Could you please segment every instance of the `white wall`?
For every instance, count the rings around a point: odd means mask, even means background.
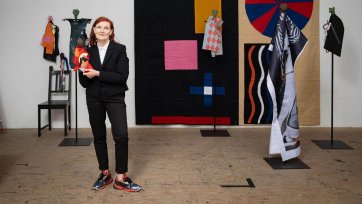
[[[334,61],[334,126],[353,127],[362,127],[362,107],[361,109],[362,93],[361,89],[362,87],[362,43],[361,38],[362,28],[361,23],[362,17],[362,13],[360,9],[362,5],[362,1],[358,0],[350,0],[346,1],[340,0],[320,0],[320,27],[328,21],[330,14],[328,8],[334,6],[336,9],[336,13],[343,21],[345,30],[344,35],[342,53],[341,57],[335,56]],[[326,52],[323,48],[325,35],[323,29],[320,29],[320,35],[321,63],[320,67],[321,71],[321,126],[330,126],[331,122],[331,54]]]
[[[126,96],[127,111],[128,113],[130,126],[135,126],[134,77],[134,17],[133,0],[76,0],[63,0],[59,1],[53,0],[36,0],[32,1],[16,0],[1,0],[0,5],[0,30],[1,34],[0,43],[3,47],[0,51],[0,116],[6,128],[37,128],[37,104],[47,99],[47,88],[48,68],[50,64],[59,69],[59,57],[56,64],[43,59],[43,47],[40,46],[41,38],[44,33],[48,15],[53,15],[53,23],[57,25],[60,29],[59,38],[59,49],[68,57],[69,51],[70,25],[68,21],[62,21],[63,18],[74,18],[72,11],[76,8],[80,10],[79,18],[91,18],[92,22],[87,27],[87,32],[88,36],[91,27],[95,19],[100,16],[105,16],[110,18],[114,22],[115,30],[116,40],[127,46],[127,50],[130,61],[130,74],[128,82],[130,90]],[[89,127],[88,116],[85,100],[85,91],[78,83],[78,127]],[[63,116],[61,110],[54,110],[54,127],[63,127]],[[72,104],[72,125],[74,128],[75,108]],[[43,124],[46,124],[46,111],[43,111]],[[75,98],[73,94],[73,105]]]
[[[68,56],[70,29],[69,22],[60,20],[64,18],[73,18],[72,10],[76,8],[80,10],[79,18],[90,18],[94,20],[100,16],[106,16],[113,20],[115,25],[115,33],[118,41],[127,46],[128,54],[130,61],[130,74],[128,85],[130,89],[127,93],[126,98],[129,127],[135,127],[134,56],[134,17],[133,0],[80,0],[76,1],[70,0],[57,1],[53,0],[36,0],[32,1],[16,0],[0,0],[0,44],[2,48],[0,52],[0,118],[5,128],[37,128],[37,104],[41,102],[47,98],[47,77],[49,64],[59,68],[59,58],[58,65],[42,59],[43,49],[40,45],[41,38],[44,32],[48,15],[52,15],[54,24],[58,25],[60,29],[59,49]],[[362,29],[360,22],[362,15],[359,9],[362,5],[362,0],[351,0],[347,2],[342,0],[321,0],[320,5],[320,21],[322,26],[329,18],[328,7],[335,6],[337,15],[343,20],[345,27],[344,43],[341,58],[335,57],[334,100],[334,126],[362,127],[362,109],[359,104],[362,99],[362,93],[359,89],[362,85],[362,80],[358,80],[362,75],[362,41],[358,39]],[[324,32],[320,28],[321,44],[321,126],[330,126],[330,112],[331,72],[330,55],[323,50],[324,38]],[[78,127],[89,127],[88,116],[85,101],[85,93],[82,87],[78,85]],[[63,127],[63,117],[60,110],[54,112],[54,127]],[[74,107],[73,105],[72,122],[74,128]],[[43,121],[45,124],[46,111],[43,112]],[[88,33],[93,21],[88,26]]]

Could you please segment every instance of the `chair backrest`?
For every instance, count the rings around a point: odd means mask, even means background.
[[[49,76],[48,97],[48,101],[57,100],[65,100],[70,101],[71,99],[71,85],[72,71],[70,70],[63,70],[65,71],[59,70],[54,70],[52,66],[50,66],[49,69]]]

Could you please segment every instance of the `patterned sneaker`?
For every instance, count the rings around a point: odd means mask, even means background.
[[[104,172],[100,173],[100,174],[98,178],[93,185],[92,189],[93,188],[95,190],[99,190],[104,189],[107,185],[112,183],[113,180],[111,174],[109,173],[106,175],[102,173]]]
[[[122,180],[124,181],[117,181],[116,177],[114,180],[113,186],[115,189],[128,191],[129,192],[137,192],[143,189],[142,188],[140,185],[139,185],[132,182],[132,180],[128,177],[127,177]]]

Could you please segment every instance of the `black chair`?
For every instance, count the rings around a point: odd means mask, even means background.
[[[67,136],[67,129],[71,130],[71,81],[72,75],[71,70],[62,72],[61,70],[54,70],[51,65],[49,68],[49,75],[48,96],[48,100],[42,103],[38,104],[38,136],[41,137],[41,131],[47,127],[50,131],[52,127],[51,122],[51,113],[52,109],[64,109],[64,136]],[[42,127],[41,126],[41,109],[48,109],[48,124]]]

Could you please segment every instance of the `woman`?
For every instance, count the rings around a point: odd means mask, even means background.
[[[94,144],[97,158],[101,172],[93,186],[93,189],[98,190],[105,188],[113,179],[109,170],[107,145],[106,140],[106,129],[105,120],[107,114],[110,121],[113,138],[115,143],[116,169],[116,176],[113,183],[114,188],[131,192],[136,192],[141,190],[141,186],[134,183],[126,175],[128,168],[128,132],[126,112],[125,93],[128,89],[126,84],[129,72],[129,63],[125,46],[114,41],[114,31],[113,22],[105,17],[100,17],[93,24],[90,36],[90,46],[87,50],[89,57],[89,61],[94,69],[84,68],[82,72],[79,72],[79,80],[81,84],[86,90],[86,97],[90,123],[94,139]]]

